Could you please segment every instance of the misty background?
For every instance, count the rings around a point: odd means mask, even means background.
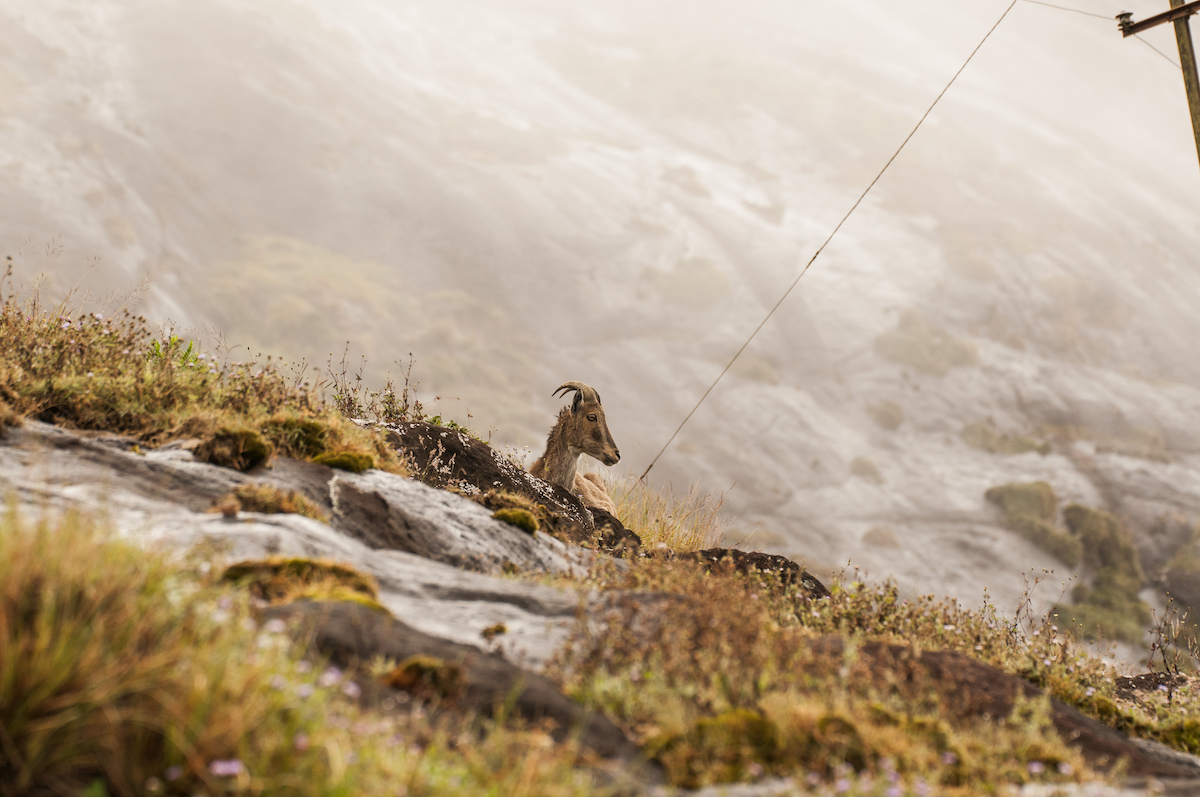
[[[743,0],[737,2],[515,0],[411,2],[376,0],[0,0],[0,254],[14,256],[17,284],[51,298],[77,285],[97,305],[141,286],[138,310],[215,346],[218,330],[240,360],[267,353],[322,369],[344,356],[376,387],[410,358],[427,408],[537,456],[559,405],[549,393],[575,379],[598,388],[623,459],[616,473],[640,473],[1009,4],[1006,0]],[[820,573],[852,562],[909,590],[980,602],[984,586],[1003,608],[1015,609],[1029,571],[1055,570],[1040,605],[1057,600],[1070,573],[1045,552],[1005,529],[982,493],[998,483],[1047,479],[1061,498],[1117,511],[1137,536],[1149,574],[1163,526],[1200,520],[1200,363],[1192,348],[1200,329],[1200,175],[1180,71],[1142,42],[1121,37],[1113,16],[1128,9],[1139,19],[1167,10],[1166,0],[1061,0],[1106,20],[1019,1],[902,154],[651,472],[655,486],[724,492],[733,541],[802,559]],[[1051,453],[999,454],[978,445],[978,430],[1001,436],[1070,437]],[[1176,60],[1171,25],[1142,37]]]

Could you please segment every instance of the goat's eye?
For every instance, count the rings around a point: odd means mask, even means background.
[[[588,413],[587,419],[592,422],[595,422],[597,419],[597,415],[593,413],[589,414]]]

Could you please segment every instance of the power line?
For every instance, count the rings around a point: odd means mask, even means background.
[[[1019,0],[1013,0],[928,108],[909,134],[807,263],[796,278],[701,397],[640,477],[639,481],[643,480],[692,416],[767,322],[790,294],[815,261],[885,173],[922,125],[936,106]]]
[[[1110,17],[1103,15],[1068,7],[1057,5],[1039,0],[1022,0],[1022,1],[1059,10],[1071,12],[1095,18],[1109,20]],[[1177,69],[1181,69],[1181,66],[1177,63],[1168,55],[1164,53],[1148,41],[1139,36],[1134,36],[1140,41],[1145,44],[1170,63]],[[1116,19],[1115,15],[1112,19]]]
[[[1160,50],[1147,40],[1143,39],[1140,35],[1135,34],[1135,38],[1145,44],[1165,59],[1177,69],[1182,69],[1182,67],[1167,55]]]
[[[1115,15],[1111,17],[1082,10],[1053,4],[1044,2],[1040,0],[1023,0],[1023,1],[1060,10],[1072,12],[1084,15],[1107,20],[1116,20]]]

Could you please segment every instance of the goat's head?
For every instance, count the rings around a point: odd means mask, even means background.
[[[584,383],[572,381],[563,384],[552,393],[556,397],[574,391],[575,395],[570,408],[564,408],[560,416],[563,438],[571,455],[586,454],[610,466],[620,461],[620,453],[607,426],[604,410],[597,391]]]

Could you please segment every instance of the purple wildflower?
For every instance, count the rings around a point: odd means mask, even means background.
[[[221,777],[231,777],[241,774],[245,769],[243,763],[238,759],[229,759],[227,760],[214,760],[209,765],[209,770],[214,776]]]
[[[302,732],[296,734],[293,740],[293,748],[302,752],[308,750],[310,745],[310,741],[308,735]]]
[[[178,765],[174,765],[167,768],[164,773],[165,780],[172,782],[179,779],[183,773],[183,767]]]
[[[336,684],[341,680],[342,674],[338,668],[334,667],[330,667],[318,678],[318,685],[322,687],[330,687]]]
[[[1043,763],[1039,761],[1032,761],[1027,764],[1027,769],[1031,775],[1040,775],[1045,771],[1045,767]]]

